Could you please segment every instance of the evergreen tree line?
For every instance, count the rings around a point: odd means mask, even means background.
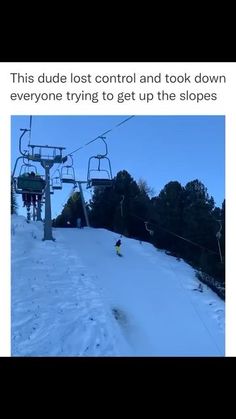
[[[92,197],[87,208],[91,226],[97,228],[104,228],[131,238],[149,242],[159,249],[164,249],[170,254],[183,259],[195,268],[219,281],[224,285],[225,257],[225,201],[220,208],[216,207],[213,197],[209,197],[206,187],[198,180],[189,181],[184,187],[177,181],[172,181],[165,185],[158,196],[150,197],[150,189],[144,180],[136,182],[127,171],[123,170],[117,173],[112,188],[95,188]],[[54,227],[68,227],[68,221],[70,226],[75,227],[77,218],[81,218],[84,226],[85,222],[80,194],[76,192],[68,200],[61,214],[53,222]],[[222,224],[221,236],[218,243],[216,235],[220,228]],[[221,262],[220,251],[222,258]]]

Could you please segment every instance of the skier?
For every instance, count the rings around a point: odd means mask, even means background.
[[[119,256],[121,256],[120,252],[121,240],[120,239],[116,242],[115,246],[116,250],[116,254]]]

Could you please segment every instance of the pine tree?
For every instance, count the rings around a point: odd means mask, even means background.
[[[72,195],[68,200],[64,207],[63,211],[62,212],[54,221],[54,226],[57,227],[67,227],[68,225],[71,227],[76,227],[77,225],[77,219],[80,218],[81,220],[82,225],[85,225],[85,219],[83,210],[81,197],[79,192],[76,192],[72,194]]]
[[[148,186],[147,182],[143,179],[141,177],[137,183],[140,191],[140,192],[149,197],[153,197],[154,195],[154,189]]]
[[[144,220],[146,219],[146,215],[148,211],[149,198],[144,187],[144,185],[140,188],[137,183],[127,171],[123,169],[123,171],[118,172],[114,182],[114,189],[115,197],[114,201],[115,205],[114,212],[113,227],[114,231],[120,232],[120,233],[130,237],[134,237],[143,240],[147,240],[148,235],[145,229]]]
[[[186,184],[184,192],[183,226],[183,236],[188,239],[201,246],[199,247],[186,243],[184,244],[183,251],[185,258],[194,264],[199,265],[200,261],[204,259],[202,255],[202,248],[206,249],[205,252],[208,252],[208,257],[211,258],[210,253],[207,249],[217,253],[217,245],[215,237],[215,233],[216,223],[213,215],[214,207],[214,199],[208,195],[206,187],[197,179]],[[204,265],[208,265],[205,261]]]
[[[222,204],[222,206],[220,216],[221,221],[222,225],[221,237],[220,241],[222,254],[223,260],[225,260],[225,199]]]
[[[113,221],[114,213],[115,209],[118,204],[118,200],[115,193],[113,188],[105,188],[95,187],[93,193],[90,203],[91,210],[90,215],[90,221],[92,226],[95,227],[105,228],[109,230],[113,230]]]
[[[152,199],[149,214],[150,222],[153,222],[155,226],[154,243],[159,247],[167,249],[173,252],[179,253],[181,246],[181,241],[172,234],[182,235],[183,202],[183,196],[184,190],[180,183],[176,181],[171,181],[163,188],[157,197]]]
[[[146,191],[147,185],[142,183],[141,188],[126,170],[124,170],[117,173],[116,177],[113,180],[113,188],[107,188],[103,189],[99,188],[95,188],[91,203],[91,224],[96,227],[103,227],[127,236],[135,237],[141,239],[147,239],[148,235],[145,229],[144,221],[148,212],[149,198]]]

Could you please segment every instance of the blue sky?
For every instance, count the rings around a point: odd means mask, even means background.
[[[83,147],[73,155],[75,173],[78,180],[86,180],[89,156],[104,153],[104,145],[100,139],[85,147],[86,143],[110,129],[112,130],[105,136],[108,147],[108,155],[112,167],[113,177],[122,169],[126,169],[137,182],[141,178],[147,181],[148,185],[153,188],[155,195],[170,181],[179,181],[184,187],[190,180],[199,179],[207,188],[209,195],[213,197],[217,206],[221,206],[225,195],[225,116],[136,116],[120,126],[115,126],[129,116],[33,116],[32,121],[31,144],[37,144],[67,147],[64,154],[68,154],[78,148]],[[12,116],[12,146],[11,150],[12,168],[19,154],[18,144],[21,133],[20,128],[29,128],[29,116]],[[52,198],[52,217],[59,215],[71,192],[73,186],[64,184],[62,191],[56,191]],[[85,199],[90,199],[91,193],[84,185]],[[23,142],[23,148],[27,148],[29,137],[26,133]],[[19,213],[24,214],[20,196],[19,200]],[[54,165],[51,171],[52,175],[59,165]],[[43,170],[39,164],[38,172],[44,174]]]

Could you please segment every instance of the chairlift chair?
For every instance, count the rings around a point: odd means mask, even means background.
[[[93,187],[97,187],[101,188],[112,187],[113,183],[112,177],[112,173],[110,160],[107,156],[106,158],[108,152],[106,143],[104,140],[105,137],[100,137],[104,143],[106,148],[105,154],[101,154],[94,156],[89,157],[87,176],[87,189]],[[107,169],[103,168],[101,170],[101,160],[106,160],[107,162]],[[96,169],[92,167],[92,163],[95,159],[98,164]],[[94,177],[92,176],[92,172],[96,172],[98,176]],[[106,177],[102,176],[100,178],[101,173],[102,171],[102,175],[106,172]]]
[[[35,175],[37,175],[37,169],[35,165],[28,163],[25,162],[25,158],[23,158],[23,163],[20,169],[19,176],[23,175],[24,174],[31,174],[29,173],[34,172]]]
[[[32,194],[43,194],[46,185],[46,181],[39,175],[38,176],[35,166],[31,165],[27,165],[23,164],[21,168],[19,176],[16,178],[14,183],[16,187],[16,189],[15,187],[16,193],[21,193],[21,194],[29,192]],[[35,170],[31,170],[31,172],[29,172],[29,171],[30,166],[31,167],[35,168]],[[28,166],[28,171],[27,171],[25,166]],[[34,175],[31,174],[33,171]]]
[[[90,169],[89,167],[88,173],[87,184],[87,188],[95,187],[99,187],[103,188],[108,187],[112,187],[113,183],[113,181],[110,176],[110,172],[108,170],[102,169],[96,170],[98,169]],[[92,172],[97,172],[102,173],[100,172],[106,173],[106,177],[94,177],[92,176]]]
[[[154,235],[154,231],[150,228],[148,226],[148,222],[146,221],[144,222],[145,226],[145,227],[149,234],[152,236]]]
[[[75,172],[73,167],[69,166],[63,166],[61,170],[61,182],[64,183],[75,183]]]
[[[45,180],[39,177],[39,176],[34,179],[25,177],[23,175],[17,178],[15,183],[16,187],[15,189],[16,193],[20,193],[21,194],[29,192],[32,194],[43,194],[46,184]]]
[[[75,173],[73,165],[73,160],[71,155],[67,156],[71,158],[71,163],[66,165],[62,167],[61,171],[61,175],[60,175],[62,184],[63,183],[70,183],[75,184]]]
[[[14,189],[17,194],[22,194],[26,193],[42,195],[44,191],[46,184],[45,180],[41,176],[37,174],[37,170],[35,166],[29,163],[25,163],[26,156],[18,157],[15,164],[12,175],[12,181]],[[18,162],[23,158],[23,163],[21,166],[18,177],[15,174]],[[30,174],[33,172],[33,175]]]
[[[62,188],[62,183],[60,174],[59,170],[57,170],[58,174],[58,176],[56,176],[52,177],[52,185],[51,185],[53,190],[61,190]]]

